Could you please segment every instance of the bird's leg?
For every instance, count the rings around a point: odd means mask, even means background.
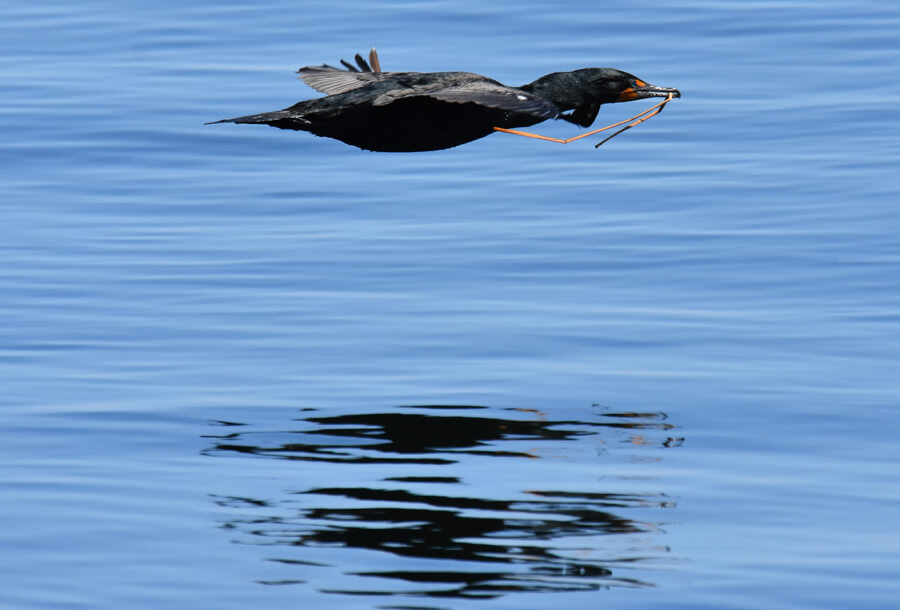
[[[577,108],[571,113],[567,115],[561,114],[557,117],[569,122],[585,128],[589,127],[595,120],[599,111],[600,107],[599,103],[594,102],[588,105],[584,105]]]
[[[567,139],[560,139],[533,133],[497,127],[492,128],[497,131],[559,143],[566,144],[607,130],[628,123],[628,125],[611,136],[602,141],[597,147],[611,138],[659,113],[665,105],[673,99],[673,94],[669,93],[663,101],[640,113],[628,119]]]

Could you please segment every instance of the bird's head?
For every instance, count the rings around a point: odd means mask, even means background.
[[[554,103],[560,111],[572,110],[572,114],[561,114],[557,117],[585,127],[590,126],[595,118],[601,105],[657,97],[682,97],[678,89],[653,86],[632,74],[613,68],[586,68],[567,72],[559,72],[546,75],[521,88],[542,96]]]
[[[631,74],[614,68],[585,68],[571,73],[579,82],[583,84],[585,93],[601,103],[610,103],[623,102],[654,97],[666,97],[670,95],[678,99],[681,95],[677,89],[654,86]]]

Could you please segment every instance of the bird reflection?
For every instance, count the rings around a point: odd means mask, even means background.
[[[659,524],[646,520],[649,510],[674,507],[671,497],[660,491],[646,491],[648,475],[637,485],[631,476],[612,477],[603,463],[632,464],[630,452],[660,452],[682,443],[663,413],[614,413],[595,406],[586,421],[551,419],[539,412],[478,407],[418,406],[383,413],[355,412],[324,416],[315,412],[297,421],[294,430],[274,433],[233,422],[217,422],[228,427],[205,453],[216,456],[239,454],[321,464],[298,470],[295,488],[272,502],[239,495],[214,499],[237,514],[222,526],[243,532],[243,541],[283,549],[273,560],[297,568],[300,581],[316,586],[317,571],[338,569],[343,578],[328,577],[319,590],[337,593],[439,597],[492,598],[513,592],[576,591],[618,586],[650,586],[649,572],[667,559],[668,549],[654,540],[665,534]],[[485,474],[496,475],[494,482],[484,485]],[[361,566],[358,552],[373,560]],[[343,566],[342,552],[353,567]]]

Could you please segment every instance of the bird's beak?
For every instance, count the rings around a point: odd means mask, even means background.
[[[681,98],[681,93],[676,89],[653,86],[636,78],[633,84],[621,92],[615,102],[624,102],[653,97],[666,97],[671,94],[673,98]]]

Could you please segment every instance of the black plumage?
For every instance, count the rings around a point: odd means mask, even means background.
[[[489,135],[495,127],[510,128],[527,127],[551,118],[560,118],[586,128],[593,123],[602,104],[653,97],[680,96],[678,90],[652,86],[632,75],[614,68],[590,68],[549,74],[521,87],[511,87],[481,75],[465,72],[382,72],[373,48],[369,63],[357,54],[357,67],[342,60],[345,70],[326,65],[302,68],[297,72],[304,82],[327,96],[300,102],[283,110],[233,118],[215,122],[258,123],[286,129],[307,131],[319,136],[330,137],[367,150],[391,152],[406,152],[446,149]]]

